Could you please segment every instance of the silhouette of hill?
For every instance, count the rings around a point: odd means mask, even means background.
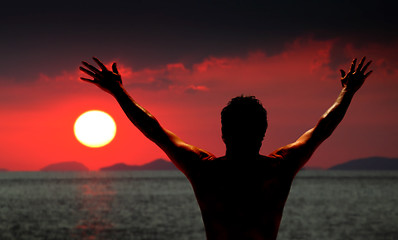
[[[1,169],[0,167],[0,172],[5,172],[9,170],[2,168]]]
[[[142,170],[177,170],[177,169],[174,165],[174,164],[169,161],[162,159],[157,159],[153,161],[146,164],[140,165],[128,165],[124,163],[119,163],[106,167],[101,168],[100,171],[121,171]]]
[[[373,157],[368,157],[370,158],[364,158],[352,160],[329,168],[331,170],[398,170],[398,158]]]
[[[41,169],[39,170],[42,171],[89,171],[89,169],[84,165],[78,162],[72,161],[67,161],[69,162],[64,162],[56,163],[48,165]]]
[[[316,167],[304,167],[300,170],[326,170],[324,168]]]

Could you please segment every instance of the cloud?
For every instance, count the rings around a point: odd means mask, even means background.
[[[187,68],[182,62],[171,63],[155,68],[147,68],[139,70],[124,67],[128,74],[124,75],[122,71],[121,72],[125,84],[128,88],[135,89],[142,89],[148,91],[156,91],[167,90],[181,92],[189,93],[198,92],[205,92],[211,90],[219,91],[227,86],[228,89],[235,88],[239,89],[252,88],[254,84],[261,88],[271,83],[294,82],[309,75],[320,75],[324,78],[330,76],[330,68],[327,66],[330,62],[330,53],[333,45],[333,41],[317,41],[307,38],[300,38],[285,46],[285,51],[280,54],[269,56],[264,51],[258,51],[252,52],[243,57],[220,57],[210,56],[199,62],[193,64],[191,68]],[[124,66],[122,63],[118,65]]]
[[[182,62],[170,63],[156,67],[149,67],[137,70],[132,66],[126,66],[126,60],[116,60],[125,86],[130,89],[138,89],[151,92],[168,91],[179,93],[207,93],[211,91],[223,93],[224,92],[251,91],[255,92],[263,90],[272,94],[281,90],[288,92],[304,89],[304,85],[321,85],[325,82],[331,84],[338,81],[340,68],[348,69],[352,58],[367,55],[369,59],[373,59],[372,68],[376,69],[375,74],[391,81],[396,80],[398,62],[397,45],[379,45],[375,44],[358,46],[340,39],[328,40],[317,40],[310,36],[298,38],[284,46],[284,51],[279,54],[269,55],[263,51],[250,52],[243,57],[220,57],[210,56],[194,64],[189,68]],[[84,76],[78,70],[70,71],[61,70],[57,75],[50,77],[44,71],[34,83],[9,85],[20,90],[5,91],[8,100],[11,92],[20,91],[24,94],[30,95],[41,89],[52,89],[46,93],[50,96],[55,95],[78,93],[86,90],[78,80],[79,76]],[[106,65],[110,68],[113,61],[109,61]]]
[[[199,86],[191,85],[189,86],[185,89],[186,94],[187,93],[194,94],[198,92],[204,91],[208,91],[209,89],[205,86],[197,85]]]
[[[189,68],[181,62],[170,63],[160,66],[135,70],[133,66],[126,66],[126,60],[116,60],[125,85],[128,89],[139,89],[152,92],[167,91],[178,93],[202,93],[217,92],[222,93],[242,91],[258,92],[263,90],[269,93],[282,91],[287,93],[301,89],[307,91],[304,86],[323,85],[320,81],[333,84],[338,80],[340,68],[348,69],[351,58],[366,55],[373,60],[372,68],[376,70],[374,74],[383,81],[395,82],[398,74],[398,46],[394,45],[377,45],[377,44],[357,46],[339,39],[331,40],[315,40],[311,37],[301,37],[285,45],[284,51],[279,54],[269,55],[265,52],[259,51],[250,52],[245,57],[221,57],[209,56],[201,61],[194,64]],[[30,103],[44,98],[55,99],[76,94],[82,94],[89,89],[88,84],[79,81],[79,77],[85,75],[76,70],[72,71],[60,70],[54,76],[47,74],[44,70],[34,82],[7,82],[2,86],[0,102],[7,105],[16,102],[22,102],[28,98]],[[106,65],[110,68],[113,61],[109,61]]]
[[[71,1],[63,2],[61,7],[45,1],[36,2],[28,7],[21,9],[20,4],[9,1],[4,5],[2,31],[1,46],[7,46],[2,49],[2,63],[0,67],[1,76],[13,78],[17,81],[32,81],[42,69],[46,69],[46,76],[55,77],[61,68],[70,71],[75,68],[78,61],[94,54],[99,54],[105,58],[117,56],[121,59],[127,59],[136,69],[153,68],[171,63],[182,62],[187,69],[193,64],[199,63],[209,56],[218,58],[235,56],[242,57],[248,52],[261,51],[269,55],[279,55],[286,50],[285,45],[301,36],[311,34],[319,41],[332,40],[340,37],[342,46],[347,42],[362,44],[363,48],[372,43],[394,43],[397,39],[395,8],[393,1],[381,1],[377,2],[366,0],[360,2],[339,0],[335,1],[306,2],[278,1],[230,1],[222,2],[205,1],[201,2],[179,1],[174,3],[158,1],[146,1],[119,3],[109,6],[105,4],[84,4],[77,8]],[[333,58],[340,58],[342,47],[335,46]],[[331,64],[341,61],[346,59],[332,59]],[[106,13],[98,17],[99,11]],[[87,19],[97,19],[92,22]]]

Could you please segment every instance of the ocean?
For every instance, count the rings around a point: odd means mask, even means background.
[[[201,215],[190,184],[179,171],[132,171],[128,172],[0,172],[0,240],[47,239],[52,240],[71,239],[94,240],[205,240],[205,235]],[[398,172],[378,171],[326,171],[304,170],[299,173],[295,179],[286,205],[279,233],[278,240],[317,240],[322,239],[343,240],[398,240]]]

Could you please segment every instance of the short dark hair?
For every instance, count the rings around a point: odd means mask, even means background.
[[[250,138],[253,140],[261,142],[263,139],[268,126],[267,119],[267,111],[263,106],[260,101],[253,96],[247,96],[241,95],[230,100],[226,107],[224,107],[221,113],[222,134],[225,143],[227,141],[231,138],[241,137]]]

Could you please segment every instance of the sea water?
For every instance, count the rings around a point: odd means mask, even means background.
[[[205,240],[205,233],[199,210],[190,184],[179,171],[128,171],[124,172],[0,172],[0,240],[17,239],[91,239],[122,240],[126,239],[143,240]],[[300,172],[294,181],[285,209],[279,233],[278,240],[361,239],[390,240],[398,240],[398,172],[330,171],[317,171],[307,170]]]

